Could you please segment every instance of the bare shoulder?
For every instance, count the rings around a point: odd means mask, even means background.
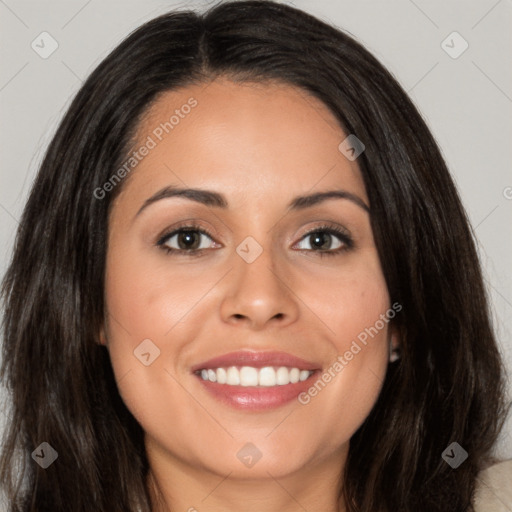
[[[481,471],[477,478],[477,484],[474,504],[476,512],[512,512],[512,459],[499,462]]]

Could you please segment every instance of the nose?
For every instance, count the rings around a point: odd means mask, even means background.
[[[271,324],[282,327],[295,322],[299,314],[298,298],[293,291],[290,276],[283,269],[279,270],[272,260],[271,251],[265,250],[253,263],[247,263],[235,253],[234,258],[234,268],[229,274],[229,283],[222,301],[220,313],[223,321],[235,325],[243,324],[254,330],[260,330]]]

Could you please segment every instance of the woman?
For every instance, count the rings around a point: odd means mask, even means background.
[[[2,377],[13,393],[13,413],[4,448],[1,472],[10,500],[10,511],[159,511],[182,510],[455,511],[490,510],[489,497],[475,501],[475,490],[481,482],[506,413],[502,364],[490,324],[487,301],[470,228],[449,172],[425,123],[396,81],[362,46],[342,32],[294,8],[273,2],[243,1],[218,5],[203,16],[190,12],[169,13],[137,29],[99,65],[79,91],[49,147],[23,214],[13,257],[4,282],[5,315]]]

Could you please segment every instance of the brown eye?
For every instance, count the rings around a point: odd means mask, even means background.
[[[307,235],[304,240],[308,240],[311,249],[312,248],[323,250],[337,249],[337,248],[341,247],[342,243],[338,241],[338,247],[330,247],[333,243],[333,235],[325,232],[319,231]]]
[[[211,236],[205,230],[192,226],[188,226],[176,230],[161,237],[157,244],[160,247],[168,252],[185,253],[191,253],[198,252],[211,247],[213,241]],[[210,238],[210,243],[206,240]]]
[[[184,250],[188,249],[195,250],[199,248],[201,241],[200,239],[202,235],[197,232],[193,231],[182,231],[176,235],[178,248]]]
[[[315,228],[315,229],[305,234],[297,245],[299,250],[311,251],[318,254],[320,256],[335,255],[350,249],[354,246],[353,242],[348,233],[343,230],[329,226]],[[300,247],[300,244],[304,244],[305,246]]]

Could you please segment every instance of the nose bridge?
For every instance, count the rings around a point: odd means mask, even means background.
[[[273,318],[279,318],[282,322],[294,320],[298,312],[297,305],[286,283],[285,275],[280,275],[283,267],[278,264],[276,250],[272,248],[268,236],[265,244],[260,244],[254,237],[246,237],[236,248],[236,252],[233,256],[234,267],[231,276],[231,284],[222,305],[222,316],[225,321],[244,318],[254,326],[261,326]]]
[[[252,237],[248,237],[240,243],[236,249],[237,255],[235,259],[236,271],[239,277],[241,285],[250,285],[255,292],[258,288],[271,292],[273,287],[277,290],[282,284],[278,274],[276,259],[276,250],[271,245],[270,241],[266,240],[265,245],[262,245]]]

